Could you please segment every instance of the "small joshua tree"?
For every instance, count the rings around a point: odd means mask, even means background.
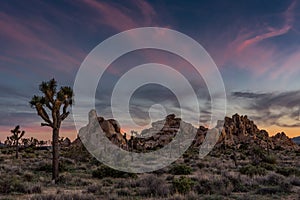
[[[70,112],[66,110],[72,105],[73,91],[70,87],[61,87],[57,93],[57,83],[54,78],[49,81],[47,82],[42,82],[39,87],[39,90],[44,94],[41,96],[36,96],[35,94],[30,102],[31,106],[36,109],[38,115],[43,119],[45,123],[41,123],[41,126],[47,126],[52,128],[52,157],[53,155],[52,162],[52,180],[56,183],[58,178],[59,172],[59,130],[61,126],[62,121],[67,118]]]
[[[16,158],[18,159],[19,144],[19,140],[24,136],[25,132],[24,130],[22,131],[20,130],[20,126],[18,125],[12,130],[11,131],[11,132],[13,135],[7,138],[11,141],[12,141],[12,144],[14,144],[16,153]]]

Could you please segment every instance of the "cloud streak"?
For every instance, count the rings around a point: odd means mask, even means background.
[[[284,24],[281,28],[277,28],[271,27],[270,26],[266,27],[267,32],[260,34],[248,39],[241,43],[239,47],[238,46],[238,51],[241,51],[249,46],[257,43],[262,41],[273,37],[282,35],[286,33],[290,30],[291,30],[293,25],[294,19],[294,10],[296,6],[297,1],[293,1],[286,10],[283,15],[284,17]]]
[[[300,91],[288,91],[286,92],[259,93],[249,92],[234,92],[231,94],[233,98],[242,98],[245,104],[244,104],[243,108],[249,112],[255,113],[252,117],[253,119],[258,120],[258,122],[269,126],[274,125],[281,127],[300,127],[299,115],[300,109]]]

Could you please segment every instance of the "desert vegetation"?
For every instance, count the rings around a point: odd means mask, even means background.
[[[94,158],[80,145],[73,143],[67,147],[61,147],[61,153],[59,169],[60,174],[55,185],[51,180],[52,165],[51,160],[51,149],[34,149],[30,152],[20,147],[20,159],[16,159],[13,151],[6,152],[6,148],[1,148],[0,161],[0,171],[1,175],[0,186],[1,198],[8,199],[171,199],[294,199],[298,199],[300,194],[300,163],[298,150],[270,150],[269,154],[266,150],[258,146],[250,146],[240,149],[236,149],[231,146],[216,148],[207,156],[203,159],[198,158],[197,150],[192,147],[179,159],[170,166],[151,173],[133,174],[117,171],[102,164]],[[236,157],[236,165],[233,157],[234,153]],[[253,152],[258,153],[254,157]]]

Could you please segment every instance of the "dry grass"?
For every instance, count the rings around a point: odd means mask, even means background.
[[[60,177],[57,185],[51,184],[51,152],[47,151],[20,152],[20,159],[16,160],[13,155],[6,151],[0,154],[0,199],[59,199],[128,199],[188,199],[192,200],[199,199],[300,199],[300,180],[299,169],[300,165],[299,158],[300,154],[296,152],[275,151],[270,154],[275,156],[265,156],[264,151],[258,152],[262,154],[259,164],[253,161],[250,151],[242,150],[236,152],[237,166],[232,159],[232,148],[217,152],[213,152],[202,160],[196,158],[193,151],[189,151],[181,158],[170,166],[157,172],[145,174],[132,175],[118,172],[104,166],[84,152],[84,156],[73,157],[74,152],[80,154],[76,149],[65,149],[61,155]]]

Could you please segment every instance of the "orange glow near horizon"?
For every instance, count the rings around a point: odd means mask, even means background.
[[[22,127],[21,125],[21,130],[25,130],[25,136],[24,134],[23,138],[28,138],[33,137],[38,139],[39,140],[51,140],[52,138],[52,129],[47,127],[36,127],[32,128],[28,127]],[[60,131],[60,137],[68,137],[72,142],[77,136],[76,129],[71,129],[61,128]],[[6,140],[7,136],[9,136],[11,135],[10,130],[13,128],[11,127],[5,127],[0,129],[0,141],[3,142]]]
[[[40,140],[51,140],[52,138],[52,132],[51,128],[45,127],[37,127],[33,128],[27,127],[21,127],[21,129],[26,131],[24,138],[34,137]],[[262,129],[267,130],[270,136],[276,135],[278,133],[284,132],[287,136],[291,138],[295,137],[300,136],[300,132],[299,128],[289,128],[285,127],[285,128],[273,125],[274,126],[263,127],[265,126],[258,126],[259,129]],[[64,128],[62,127],[60,131],[60,137],[68,137],[71,141],[75,140],[77,136],[77,132],[75,128]],[[11,135],[10,134],[10,130],[13,128],[11,127],[2,127],[0,131],[0,141],[3,142],[6,140],[7,136]],[[130,135],[130,131],[125,131],[128,130],[123,128],[122,127],[121,132],[122,134],[126,132],[129,133],[128,136]]]

